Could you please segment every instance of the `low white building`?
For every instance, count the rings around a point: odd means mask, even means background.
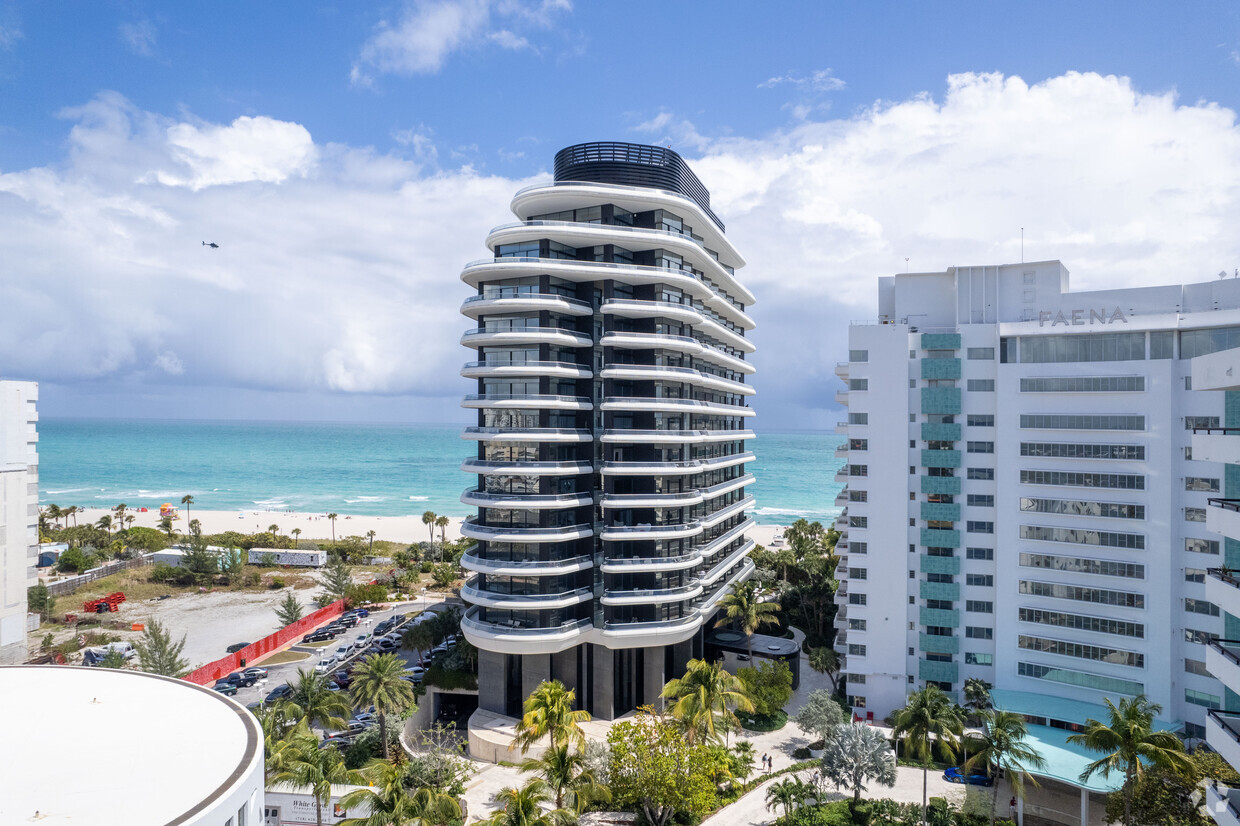
[[[317,568],[326,565],[328,556],[327,551],[315,550],[299,550],[268,548],[256,548],[248,550],[247,560],[250,564],[263,565],[269,562],[275,565],[301,567],[313,567]]]
[[[184,558],[189,549],[186,545],[176,545],[150,554],[152,564],[161,563],[180,568],[184,563]],[[208,546],[207,550],[221,559],[229,549],[218,546]],[[241,553],[235,549],[232,549],[236,553]]]
[[[37,583],[38,547],[38,492],[37,419],[36,404],[38,396],[37,383],[0,380],[0,664],[21,663],[27,658],[27,589]]]
[[[243,706],[207,688],[177,679],[125,670],[63,666],[0,666],[0,696],[5,699],[4,736],[12,746],[0,752],[0,823],[33,823],[124,824],[128,826],[256,826],[263,822],[263,737],[256,718]],[[63,775],[66,759],[84,760],[91,768],[73,773],[71,782]]]

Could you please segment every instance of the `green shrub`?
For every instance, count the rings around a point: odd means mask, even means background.
[[[797,760],[807,760],[811,758],[810,751],[807,747],[797,747],[792,753],[793,758]]]
[[[475,691],[478,687],[477,675],[467,671],[448,670],[438,665],[433,665],[424,673],[423,682],[424,686],[436,686],[446,690],[466,689]]]
[[[279,577],[273,577],[268,586],[270,589],[275,590],[287,587],[287,584],[285,580]]]
[[[434,567],[434,563],[428,561],[424,561],[420,563],[420,572],[424,574],[431,573]]]
[[[345,600],[351,606],[358,606],[371,605],[386,601],[388,597],[388,589],[383,585],[376,583],[370,584],[354,584],[347,587],[345,593]]]

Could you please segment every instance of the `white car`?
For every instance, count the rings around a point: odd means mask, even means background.
[[[321,660],[315,665],[314,670],[318,673],[325,673],[332,669],[339,661],[335,655],[329,655]]]

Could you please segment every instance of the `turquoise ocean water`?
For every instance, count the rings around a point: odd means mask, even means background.
[[[419,515],[427,510],[456,517],[472,512],[458,501],[461,493],[474,480],[458,468],[475,443],[460,439],[460,425],[439,426],[164,420],[42,420],[39,424],[40,501],[45,504],[111,507],[121,502],[131,506],[156,506],[192,493],[195,507],[207,510],[263,509],[387,516]],[[752,489],[758,503],[753,514],[763,524],[786,524],[801,516],[826,522],[839,512],[834,502],[841,485],[833,479],[842,462],[833,452],[844,440],[831,432],[761,432],[751,444],[757,460],[749,466],[759,481]]]

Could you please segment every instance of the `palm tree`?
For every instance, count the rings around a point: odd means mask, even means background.
[[[125,525],[130,528],[135,521],[136,521],[136,517],[132,515],[126,515],[124,518]]]
[[[299,537],[303,531],[299,528],[293,528],[290,532],[294,539],[295,545],[295,549],[299,543]]]
[[[374,540],[376,536],[376,531],[372,530],[367,531],[366,536],[369,540],[369,549],[371,554],[373,555],[373,548]]]
[[[273,523],[273,524],[269,525],[267,531],[273,535],[273,536],[278,535],[279,531],[279,525]]]
[[[781,609],[778,603],[760,601],[757,591],[757,584],[752,581],[745,581],[736,586],[732,592],[721,599],[719,604],[724,610],[724,616],[717,621],[715,627],[726,625],[735,621],[747,638],[749,655],[752,662],[752,637],[763,625],[778,624],[778,620],[774,615]]]
[[[110,532],[112,525],[112,520],[111,516],[105,514],[100,518],[96,524],[96,527],[105,531]]]
[[[335,692],[328,689],[329,677],[311,670],[298,669],[298,679],[292,685],[293,691],[288,700],[287,714],[294,719],[305,720],[309,726],[317,724],[327,728],[342,729],[345,725],[344,715],[350,712],[350,705],[341,692]]]
[[[63,511],[63,515],[67,518],[72,518],[74,523],[74,527],[76,527],[76,516],[79,510],[78,506],[71,506]]]
[[[822,646],[808,650],[808,663],[813,670],[826,675],[830,679],[832,687],[832,695],[838,692],[838,675],[841,665],[838,653],[831,646]]]
[[[922,824],[926,823],[928,767],[933,751],[937,748],[941,755],[950,760],[954,758],[954,747],[963,729],[964,722],[946,694],[936,686],[929,685],[909,696],[905,707],[896,713],[893,729],[893,739],[904,739],[906,752],[923,763],[923,776]]]
[[[349,691],[353,706],[363,708],[373,705],[378,716],[383,758],[386,762],[389,758],[389,747],[386,725],[387,714],[403,712],[416,701],[412,684],[403,678],[411,675],[403,661],[393,654],[380,654],[366,659],[354,670]]]
[[[572,822],[576,819],[571,812],[558,808],[547,811],[543,806],[551,800],[551,795],[545,783],[538,779],[532,779],[522,789],[506,788],[496,795],[496,801],[501,805],[489,818],[481,822],[490,826],[558,826]]]
[[[580,815],[593,801],[610,801],[610,791],[598,781],[595,775],[588,767],[583,753],[573,751],[567,745],[549,747],[540,758],[529,758],[520,765],[521,772],[537,772],[553,793],[555,809],[566,808]]]
[[[692,744],[702,735],[714,741],[720,740],[716,720],[720,722],[726,730],[739,729],[739,722],[732,710],[733,707],[748,712],[754,711],[754,705],[744,693],[744,684],[735,676],[724,670],[722,660],[711,664],[703,660],[690,659],[684,677],[671,680],[665,685],[661,697],[674,701],[670,712],[685,727],[687,738]]]
[[[118,530],[124,529],[125,517],[127,507],[123,502],[114,507],[112,510],[115,515],[114,521],[117,525]]]
[[[1191,769],[1191,761],[1185,756],[1183,743],[1171,732],[1153,730],[1153,720],[1162,710],[1161,706],[1151,702],[1143,694],[1130,699],[1121,699],[1118,707],[1108,698],[1104,698],[1108,711],[1108,723],[1087,718],[1085,731],[1068,737],[1066,741],[1106,755],[1087,766],[1080,776],[1082,782],[1098,772],[1105,778],[1115,771],[1123,771],[1125,778],[1122,790],[1124,802],[1124,824],[1131,824],[1131,805],[1134,786],[1145,770],[1145,763],[1186,775]]]
[[[190,514],[190,505],[192,505],[194,501],[193,495],[187,494],[181,498],[181,502],[185,507],[186,515],[187,521]]]
[[[44,510],[47,517],[52,521],[53,525],[57,530],[60,526],[59,521],[63,518],[64,513],[61,507],[53,503],[47,506]]]
[[[326,515],[326,519],[327,517],[331,523],[332,537],[332,542],[334,546],[336,542],[335,535],[335,522],[339,515],[333,512]]]
[[[346,809],[359,808],[369,813],[367,817],[356,817],[344,819],[341,826],[427,826],[455,821],[462,817],[460,807],[455,798],[428,788],[420,788],[411,794],[404,784],[406,766],[373,759],[360,773],[371,786],[351,792],[341,797],[340,804]]]
[[[430,545],[433,550],[434,546],[434,537],[435,523],[438,517],[433,511],[427,511],[423,513],[421,518],[424,525],[428,526],[430,541]]]
[[[296,786],[309,787],[316,803],[316,818],[318,826],[323,824],[322,807],[330,802],[333,784],[360,783],[365,782],[360,772],[347,769],[338,748],[320,748],[314,737],[305,737],[296,739],[296,745],[288,758],[285,768],[275,774],[273,781],[274,786]]]
[[[440,538],[441,546],[446,543],[446,529],[450,523],[450,519],[446,516],[441,515],[436,517],[435,525],[440,531]]]
[[[172,518],[169,516],[165,516],[160,519],[159,524],[160,529],[164,531],[169,539],[172,540],[177,532],[172,522]]]
[[[574,709],[576,702],[575,691],[567,689],[558,679],[540,683],[524,702],[523,715],[516,727],[516,736],[510,748],[519,747],[523,755],[544,736],[548,736],[552,747],[573,746],[580,750],[584,750],[585,736],[579,725],[590,720],[591,716],[586,710]]]
[[[766,794],[767,808],[774,810],[781,805],[784,810],[784,819],[787,823],[795,805],[804,796],[803,784],[798,780],[788,777],[768,787]]]
[[[296,722],[289,717],[286,701],[279,701],[274,705],[267,708],[260,707],[254,711],[264,735],[264,745],[265,759],[264,774],[265,784],[269,784],[273,776],[287,767],[296,751],[298,737],[313,737],[304,721]]]
[[[1013,712],[987,710],[982,713],[985,734],[974,738],[977,748],[975,756],[964,763],[965,774],[972,774],[976,767],[985,766],[987,774],[997,781],[1001,773],[1006,775],[1016,795],[1024,799],[1025,781],[1037,786],[1037,782],[1027,769],[1045,767],[1045,761],[1039,752],[1026,742],[1028,732],[1024,717]],[[990,819],[991,826],[995,824],[995,809],[998,805],[999,784],[994,782]]]

